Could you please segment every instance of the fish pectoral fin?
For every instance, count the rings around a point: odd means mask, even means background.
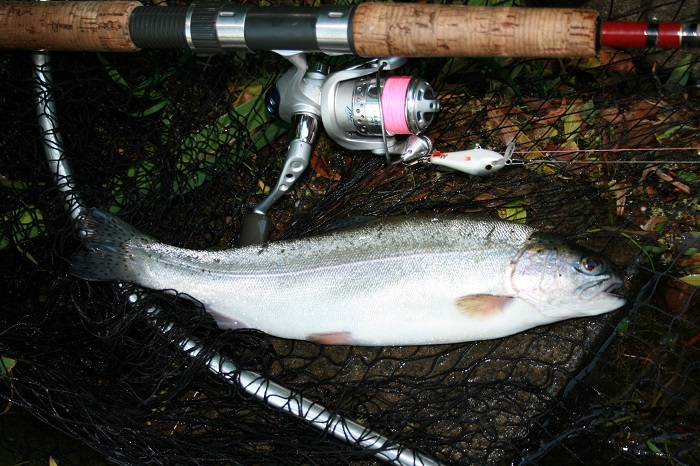
[[[238,320],[225,319],[227,320],[217,320],[217,324],[220,328],[225,329],[230,329],[234,330],[239,329],[247,329],[251,327],[247,325],[243,322]]]
[[[473,295],[469,295],[458,298],[455,303],[460,312],[468,316],[477,317],[490,317],[503,311],[507,305],[511,303],[515,298],[508,296],[504,296],[485,294],[477,294]]]
[[[352,332],[332,332],[330,333],[321,333],[311,334],[307,335],[306,339],[313,342],[321,344],[330,345],[346,345],[351,344],[351,340]]]

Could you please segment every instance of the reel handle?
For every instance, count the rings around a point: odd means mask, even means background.
[[[288,191],[308,166],[312,150],[319,131],[319,118],[311,114],[294,114],[292,118],[292,125],[295,136],[290,143],[283,168],[277,183],[266,198],[254,207],[252,212],[244,217],[242,225],[241,235],[239,239],[239,246],[260,245],[266,243],[271,229],[271,221],[266,213],[274,203]]]

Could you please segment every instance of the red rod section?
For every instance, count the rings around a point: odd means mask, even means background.
[[[641,48],[646,47],[663,48],[700,47],[700,23],[660,22],[637,22],[603,21],[600,27],[600,46],[616,48]]]

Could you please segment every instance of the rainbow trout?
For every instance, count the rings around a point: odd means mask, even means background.
[[[304,339],[326,344],[370,345],[374,346],[439,344],[496,338],[514,334],[533,327],[576,317],[588,317],[615,310],[626,301],[611,292],[622,284],[622,278],[611,262],[584,248],[518,223],[444,215],[386,218],[355,227],[311,237],[220,251],[187,250],[158,242],[112,215],[93,208],[83,215],[85,248],[74,256],[70,273],[87,280],[132,282],[155,290],[176,290],[201,302],[222,328],[254,328],[281,338]]]

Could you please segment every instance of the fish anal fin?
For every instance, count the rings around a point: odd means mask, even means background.
[[[352,332],[332,332],[330,333],[319,333],[311,334],[307,335],[306,339],[313,342],[321,344],[330,345],[346,345],[351,344],[351,340]]]
[[[485,294],[476,294],[459,297],[455,302],[456,306],[462,314],[473,317],[481,317],[486,318],[502,313],[506,306],[511,303],[514,298],[508,296],[504,296]]]

